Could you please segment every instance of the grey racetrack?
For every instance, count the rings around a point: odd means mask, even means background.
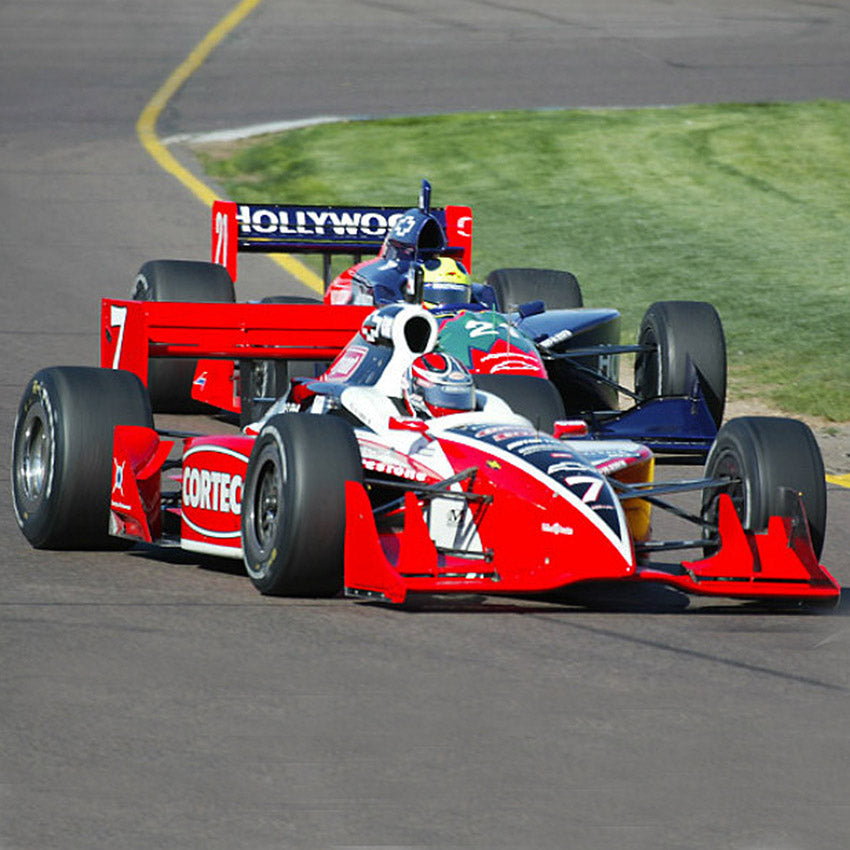
[[[631,593],[562,603],[472,598],[400,610],[342,600],[280,600],[261,598],[237,568],[139,550],[126,554],[35,552],[19,534],[6,484],[0,492],[0,843],[2,850],[61,848],[223,848],[417,846],[823,850],[846,847],[850,833],[850,606],[828,614],[770,613],[744,605],[686,601],[675,592]],[[323,115],[412,114],[472,109],[850,98],[850,2],[691,0],[499,0],[264,0],[216,49],[165,108],[157,128],[162,137]],[[153,93],[236,0],[10,0],[0,5],[0,233],[3,365],[0,401],[0,474],[8,481],[10,436],[21,389],[37,367],[63,363],[97,363],[99,297],[125,295],[141,262],[157,257],[207,258],[208,210],[141,148],[134,125]],[[850,588],[850,490],[831,485],[825,563]],[[299,291],[267,258],[249,258],[239,269],[257,290]]]

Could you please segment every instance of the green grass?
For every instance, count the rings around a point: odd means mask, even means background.
[[[435,204],[471,204],[475,218],[473,277],[481,279],[496,266],[525,265],[568,269],[579,277],[588,306],[617,306],[624,315],[624,336],[633,338],[644,310],[654,299],[710,300],[719,310],[726,330],[733,395],[755,396],[791,413],[850,421],[850,102],[820,103],[692,106],[662,109],[479,113],[320,125],[200,154],[209,173],[238,201],[414,205],[422,176],[432,180]]]

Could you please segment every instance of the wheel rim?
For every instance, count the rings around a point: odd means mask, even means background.
[[[726,449],[719,454],[709,473],[709,477],[719,479],[727,479],[729,483],[717,487],[702,511],[702,517],[706,524],[703,530],[704,538],[717,537],[719,514],[719,498],[722,493],[726,493],[731,498],[734,509],[745,528],[748,522],[748,505],[747,492],[743,465],[735,452]],[[706,554],[713,554],[716,550],[716,546],[706,548]]]
[[[260,547],[265,551],[270,547],[277,529],[280,510],[279,477],[276,465],[268,461],[262,468],[256,497],[255,514],[255,534]]]
[[[44,497],[52,461],[50,435],[41,411],[39,407],[32,407],[28,413],[22,429],[18,459],[16,466],[16,474],[22,494],[28,503],[36,503]]]
[[[285,499],[284,494],[285,470],[281,461],[270,447],[266,446],[260,457],[255,480],[246,529],[256,551],[253,568],[249,566],[249,573],[260,575],[266,570],[259,565],[268,560],[280,544],[281,534],[281,527],[285,520]]]
[[[747,495],[744,480],[744,471],[739,459],[734,452],[724,452],[718,459],[715,469],[715,477],[729,479],[729,484],[717,491],[727,493],[732,501],[738,516],[743,522],[747,520]],[[716,518],[717,510],[717,497],[713,501],[713,510]]]

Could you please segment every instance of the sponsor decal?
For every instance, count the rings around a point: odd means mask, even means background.
[[[392,332],[395,321],[404,305],[388,305],[369,314],[362,323],[360,331],[361,336],[369,343],[392,343]]]
[[[412,231],[416,223],[416,219],[410,215],[404,215],[398,219],[393,229],[393,235],[397,237],[405,237]]]
[[[475,370],[485,373],[494,374],[506,372],[512,374],[530,374],[539,377],[542,368],[540,359],[536,355],[524,354],[515,350],[491,353],[479,358],[473,357]]]
[[[553,334],[538,343],[539,347],[547,349],[551,348],[562,342],[567,340],[573,336],[573,332],[568,329],[564,329]]]
[[[349,379],[363,360],[368,350],[365,346],[351,345],[344,350],[321,379],[325,381],[344,381]]]
[[[543,522],[541,525],[541,532],[557,535],[571,536],[575,533],[572,527],[562,525],[556,522],[552,523]]]
[[[240,452],[222,445],[202,445],[191,447],[185,454],[183,463],[181,504],[183,521],[194,532],[209,538],[239,540],[242,502],[244,489],[244,478],[248,457]]]
[[[378,473],[382,473],[407,480],[422,482],[427,481],[427,474],[402,463],[363,457],[362,462],[364,469]]]
[[[413,462],[405,455],[393,449],[360,438],[359,444],[363,466],[365,470],[389,475],[411,481],[424,482],[434,477],[422,466]]]
[[[113,460],[115,466],[114,479],[112,490],[112,494],[119,492],[122,497],[124,497],[124,472],[126,461],[119,464],[116,460]]]
[[[373,240],[385,238],[401,216],[399,212],[392,213],[371,209],[341,208],[331,209],[304,207],[260,207],[242,204],[238,206],[237,217],[240,234],[247,236],[274,236],[338,238],[351,237]]]
[[[587,465],[577,460],[571,460],[567,461],[562,461],[549,465],[546,470],[547,474],[554,477],[561,473],[565,473],[574,472],[586,469]]]
[[[444,520],[447,525],[456,528],[460,526],[466,510],[464,505],[460,504],[450,508],[445,512]]]
[[[215,512],[240,514],[243,489],[243,480],[242,475],[191,467],[184,470],[182,494],[184,506]]]

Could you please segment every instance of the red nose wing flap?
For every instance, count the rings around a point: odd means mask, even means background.
[[[404,531],[401,537],[398,572],[402,574],[426,574],[436,577],[438,573],[438,556],[416,496],[413,492],[408,491],[405,495],[405,522]]]
[[[238,385],[233,360],[200,359],[196,367],[191,390],[191,395],[193,399],[230,412],[239,413],[241,409],[241,401],[238,391]]]
[[[344,550],[344,583],[346,595],[380,599],[398,604],[403,603],[406,596],[406,587],[402,578],[387,560],[379,539],[371,505],[365,490],[360,483],[349,481],[346,485],[346,524]]]
[[[162,529],[160,471],[174,444],[170,441],[162,441],[153,429],[136,426],[119,426],[114,429],[110,530],[113,535],[152,542],[161,536]]]
[[[773,597],[781,598],[838,597],[841,588],[833,577],[818,563],[808,533],[804,509],[800,500],[796,517],[771,517],[765,533],[747,533],[743,529],[728,494],[721,494],[719,502],[719,527],[722,548],[714,555],[699,561],[682,563],[691,575],[667,581],[691,592],[744,598]]]
[[[684,566],[697,576],[703,578],[742,579],[749,580],[754,574],[754,563],[753,551],[730,498],[727,494],[721,494],[719,498],[718,524],[721,546],[718,552],[709,558],[693,562],[684,562]]]
[[[819,564],[811,544],[807,523],[795,523],[792,518],[774,516],[770,518],[767,534],[756,537],[762,570],[758,578],[781,580],[789,578],[807,580],[816,585],[832,585],[838,590],[839,586],[830,574]]]

